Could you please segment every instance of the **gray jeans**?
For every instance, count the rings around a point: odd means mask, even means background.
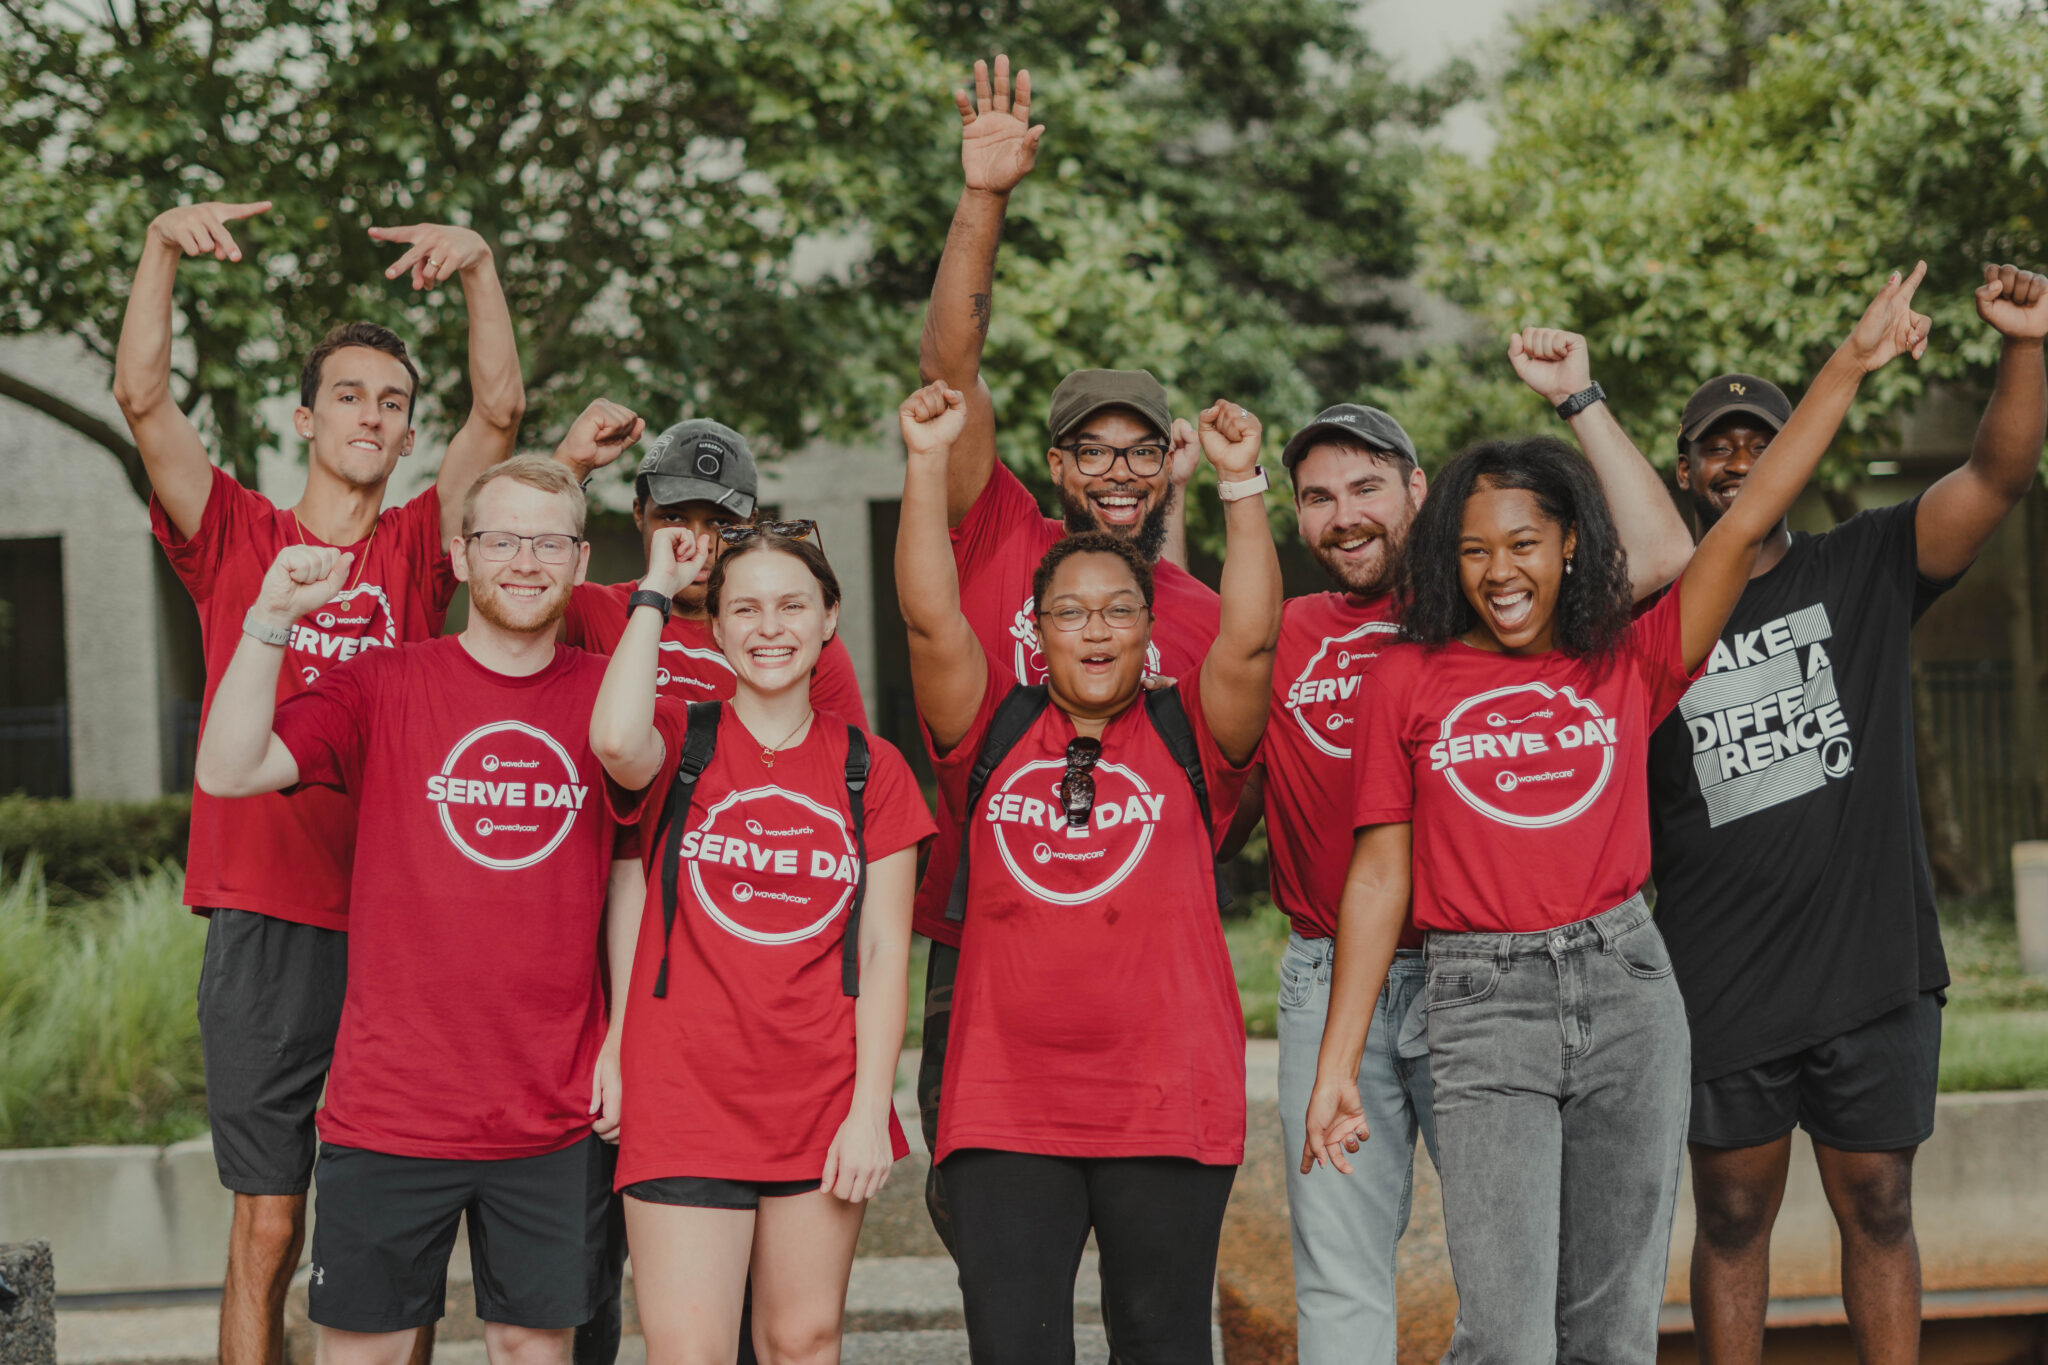
[[[1690,1094],[1688,1025],[1667,950],[1640,894],[1590,919],[1540,934],[1429,934],[1425,996],[1447,1238],[1460,1304],[1448,1365],[1654,1361]]]
[[[1326,1165],[1300,1174],[1306,1115],[1329,1006],[1334,940],[1291,936],[1281,964],[1278,1007],[1279,1093],[1297,1304],[1299,1365],[1395,1365],[1397,1341],[1395,1303],[1396,1246],[1408,1223],[1416,1136],[1420,1133],[1434,1158],[1436,1142],[1431,1111],[1429,1058],[1419,1036],[1411,1040],[1408,1056],[1396,1050],[1413,1005],[1418,1008],[1424,969],[1419,951],[1397,954],[1375,1010],[1357,1080],[1370,1137],[1355,1156],[1349,1177]]]

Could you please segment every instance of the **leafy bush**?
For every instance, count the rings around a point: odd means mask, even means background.
[[[196,1135],[206,1129],[203,1072],[194,999],[205,940],[204,924],[180,905],[181,870],[171,863],[117,884],[105,899],[52,911],[47,885],[37,861],[31,856],[10,876],[0,867],[0,1148],[106,1143],[167,1143]]]
[[[0,866],[25,868],[27,858],[34,856],[51,896],[60,901],[106,895],[118,880],[145,873],[160,864],[183,861],[190,825],[190,796],[175,796],[147,802],[114,802],[33,798],[19,795],[0,796]]]

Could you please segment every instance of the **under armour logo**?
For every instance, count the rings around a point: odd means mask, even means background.
[[[1731,382],[1729,386],[1729,390],[1739,395],[1746,395],[1746,386],[1737,382]]]
[[[324,1269],[317,1265],[313,1265],[310,1270],[310,1282],[314,1285],[323,1285],[325,1276]]]

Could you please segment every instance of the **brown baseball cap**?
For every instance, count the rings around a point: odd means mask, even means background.
[[[1711,379],[1697,389],[1683,408],[1678,442],[1680,453],[1685,453],[1687,446],[1724,417],[1738,413],[1755,417],[1767,424],[1773,432],[1780,431],[1792,416],[1792,406],[1782,390],[1769,381],[1751,374],[1731,373]]]
[[[1149,371],[1089,369],[1072,372],[1058,384],[1051,398],[1049,420],[1052,441],[1056,446],[1097,412],[1114,407],[1131,409],[1153,425],[1163,437],[1171,432],[1172,418],[1166,389]]]

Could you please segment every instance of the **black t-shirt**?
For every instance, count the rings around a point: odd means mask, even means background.
[[[1948,982],[1916,791],[1909,655],[1911,625],[1955,579],[1936,584],[1918,574],[1915,530],[1917,500],[1860,513],[1824,535],[1796,533],[1782,562],[1748,584],[1702,676],[1652,738],[1649,771],[1657,922],[1667,941],[1692,1025],[1694,1078],[1707,1080],[1824,1042]]]

